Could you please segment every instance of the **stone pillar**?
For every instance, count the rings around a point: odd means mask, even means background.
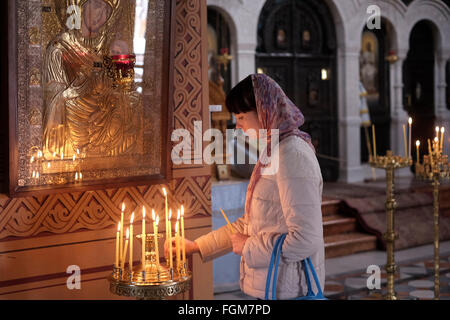
[[[256,73],[255,64],[255,55],[256,43],[242,43],[238,41],[237,44],[235,60],[235,70],[234,74],[236,75],[233,79],[233,85],[237,84],[238,82],[242,80],[250,74]]]
[[[436,125],[444,126],[445,128],[444,151],[445,155],[450,153],[450,149],[449,145],[450,141],[450,111],[446,105],[446,64],[450,57],[445,57],[441,55],[436,57],[435,70],[435,97]]]
[[[339,147],[340,169],[339,180],[345,182],[355,182],[363,180],[365,174],[360,162],[360,125],[361,121],[360,117],[359,76],[359,50],[355,48],[338,49],[338,72],[339,76],[338,85],[339,99],[338,104],[339,126]]]

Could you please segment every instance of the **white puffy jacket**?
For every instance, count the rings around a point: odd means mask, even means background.
[[[323,229],[321,207],[323,181],[320,168],[314,152],[304,140],[296,136],[290,136],[282,141],[279,146],[279,168],[275,175],[263,175],[256,185],[252,199],[250,219],[245,215],[233,223],[233,227],[239,232],[249,236],[243,250],[240,267],[240,285],[243,292],[251,296],[264,299],[266,279],[273,246],[281,233],[288,233],[284,242],[278,274],[277,291],[277,299],[289,299],[304,295],[308,291],[301,261],[310,256],[314,266],[323,291],[325,278]],[[231,232],[228,227],[224,226],[195,240],[199,247],[201,258],[205,262],[230,252],[232,248],[230,236]],[[313,292],[317,292],[312,276]]]

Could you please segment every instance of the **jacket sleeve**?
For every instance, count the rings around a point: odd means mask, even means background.
[[[300,151],[294,148],[288,148],[281,146],[279,152],[279,168],[276,174],[276,180],[278,187],[282,211],[287,227],[287,235],[283,245],[282,260],[286,263],[300,261],[310,256],[323,247],[323,232],[321,206],[322,178],[317,160],[312,150],[306,150]],[[246,241],[243,251],[243,256],[248,266],[253,268],[268,267],[274,244],[280,233],[272,233],[264,232],[251,237]]]
[[[227,224],[218,229],[210,232],[196,239],[195,241],[199,248],[201,258],[203,262],[206,262],[226,254],[232,251],[231,232]],[[232,225],[237,232],[242,233],[246,232],[246,219],[242,217],[233,222]]]

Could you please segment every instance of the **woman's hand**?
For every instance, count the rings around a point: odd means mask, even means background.
[[[231,235],[231,239],[233,247],[233,252],[238,255],[242,256],[242,253],[245,243],[249,237],[241,233],[235,233]]]
[[[185,238],[185,242],[186,256],[189,256],[197,252],[199,252],[199,248],[197,244],[193,241],[189,240]],[[167,260],[168,256],[169,258],[168,241],[165,241],[164,246],[164,254]],[[176,241],[173,237],[172,240],[172,252],[174,258],[176,254]],[[180,242],[180,248],[181,246],[181,240]]]

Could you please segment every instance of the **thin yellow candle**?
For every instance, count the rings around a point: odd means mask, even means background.
[[[436,138],[440,139],[439,138],[439,126],[436,126],[435,128],[436,134]]]
[[[167,193],[165,188],[163,186],[162,190],[165,198],[165,220],[166,236],[166,240],[170,245],[169,236],[169,229],[168,212],[168,208]]]
[[[230,229],[233,234],[235,233],[234,229],[227,217],[224,211],[220,208],[221,212],[225,219]]]
[[[444,134],[445,128],[443,127],[441,127],[440,132],[441,130],[440,146],[440,151],[443,152],[443,148]]]
[[[146,213],[145,208],[143,205],[142,212],[142,233],[141,235],[142,243],[141,262],[144,267],[145,267],[145,261],[146,243],[146,234],[145,217]]]
[[[407,154],[407,147],[406,132],[406,128],[404,124],[403,126],[403,131],[404,143],[405,159],[408,155]]]
[[[373,145],[373,152],[374,158],[375,160],[377,156],[376,149],[376,142],[375,127],[373,123],[372,125],[372,129]]]
[[[184,208],[182,204],[181,207],[181,227],[182,245],[182,262],[183,266],[186,266],[186,256],[185,239],[184,221]]]
[[[420,142],[418,139],[416,142],[416,151],[417,161],[416,161],[419,165],[420,163],[420,159],[419,152]]]
[[[169,241],[169,266],[172,270],[173,266],[173,260],[172,243],[172,238],[171,223],[172,213],[172,209],[170,209],[169,212],[169,218],[168,216],[169,223],[168,227]]]
[[[115,259],[115,267],[118,268],[119,268],[119,240],[121,225],[119,221],[118,226],[118,228],[116,234],[116,242]]]
[[[158,230],[159,216],[156,216],[156,220],[155,217],[155,212],[152,208],[153,229],[154,236],[155,250],[155,257],[157,268],[158,271],[159,269],[159,254],[158,235]]]
[[[177,218],[177,221],[175,225],[175,230],[176,248],[176,265],[178,271],[180,268],[180,245],[179,228],[179,221]]]
[[[439,140],[437,136],[436,138],[435,136],[433,145],[434,149],[434,152],[437,153],[438,153],[439,149]]]
[[[133,262],[133,237],[134,235],[133,230],[134,212],[133,212],[131,216],[130,223],[130,243],[129,241],[130,246],[129,263],[130,270],[132,270]]]
[[[119,256],[120,254],[120,259],[122,259],[123,251],[123,229],[124,223],[123,225],[124,215],[125,206],[124,202],[122,202],[121,217],[120,224],[122,227],[120,233],[120,251]]]
[[[126,234],[126,238],[124,250],[123,255],[121,258],[121,268],[124,269],[125,262],[127,249],[129,238],[129,228],[127,228]]]
[[[408,135],[408,155],[410,159],[411,157],[411,139],[412,123],[412,119],[413,118],[409,117],[408,122],[409,126]]]
[[[433,167],[433,154],[431,144],[430,139],[428,139],[428,143],[429,155],[430,162]]]

